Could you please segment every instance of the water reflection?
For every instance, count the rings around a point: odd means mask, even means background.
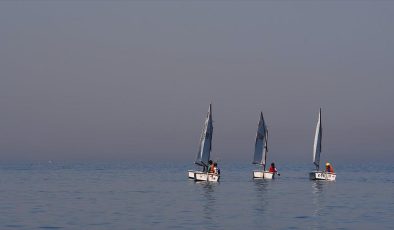
[[[256,197],[258,201],[256,204],[255,210],[261,214],[263,214],[266,212],[266,208],[268,205],[268,193],[270,181],[269,181],[262,179],[254,179],[253,182],[254,182],[254,186],[256,193]]]
[[[315,180],[313,181],[312,182],[312,191],[314,194],[318,194],[322,193],[323,189],[323,182],[324,182],[326,181],[321,181]]]
[[[320,216],[322,209],[323,192],[323,183],[326,181],[312,181],[312,195],[313,195],[312,199],[312,203],[314,207],[313,212],[313,217],[317,217]]]
[[[259,193],[257,194],[262,194],[266,192],[268,188],[269,184],[270,183],[266,180],[262,179],[254,179],[253,181],[255,186],[255,190]]]
[[[215,189],[216,185],[208,182],[199,182],[199,183],[202,187],[202,198],[204,201],[202,202],[203,214],[204,218],[209,221],[216,219],[215,217],[214,219],[214,214],[217,213],[216,206],[216,202]]]

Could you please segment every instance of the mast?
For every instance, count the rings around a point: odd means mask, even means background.
[[[258,164],[263,165],[263,166],[265,170],[266,160],[266,156],[268,151],[267,138],[268,133],[266,125],[264,119],[262,111],[261,113],[256,136],[255,147],[254,157],[253,164]]]
[[[206,119],[205,120],[201,135],[200,137],[199,148],[195,162],[195,164],[202,166],[205,168],[208,166],[208,162],[210,158],[210,154],[212,146],[212,135],[213,131],[212,118],[212,105],[210,104]]]
[[[316,127],[314,143],[313,150],[313,162],[315,166],[317,171],[319,170],[320,162],[320,156],[322,149],[321,145],[322,139],[322,132],[321,113],[321,107],[319,111],[318,119]]]
[[[264,151],[265,151],[264,158],[264,164],[263,168],[265,172],[266,167],[266,163],[268,150],[268,128],[266,128],[265,142]]]

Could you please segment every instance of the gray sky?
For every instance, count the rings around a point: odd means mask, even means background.
[[[83,2],[39,1],[0,1],[0,162],[15,161],[62,161],[151,160],[179,160],[193,162],[198,148],[198,140],[209,103],[213,103],[214,128],[213,159],[251,162],[260,109],[263,111],[270,130],[270,151],[269,160],[311,162],[314,131],[319,107],[323,110],[323,159],[335,162],[348,161],[394,161],[394,107],[392,101],[394,97],[394,1],[388,1],[207,1],[87,1]]]

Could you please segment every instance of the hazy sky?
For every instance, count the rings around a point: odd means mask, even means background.
[[[99,161],[180,160],[193,162],[198,149],[199,136],[209,103],[213,103],[214,132],[212,158],[222,160],[251,162],[259,114],[262,109],[270,131],[270,144],[269,160],[311,162],[314,132],[319,107],[322,107],[323,141],[322,160],[334,161],[394,161],[394,1],[115,1],[0,1],[0,162],[17,161]]]

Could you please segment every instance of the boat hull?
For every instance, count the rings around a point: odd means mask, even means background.
[[[309,178],[312,180],[318,180],[335,181],[336,179],[336,174],[334,173],[329,173],[321,171],[314,171],[309,173]]]
[[[199,172],[195,172],[194,175],[194,180],[197,181],[205,181],[214,182],[218,182],[220,178],[220,175],[218,174],[213,173]]]
[[[198,171],[190,170],[188,170],[188,178],[191,179],[195,179],[195,172],[199,172]]]
[[[253,178],[256,179],[273,179],[275,178],[275,174],[267,171],[253,171]]]

